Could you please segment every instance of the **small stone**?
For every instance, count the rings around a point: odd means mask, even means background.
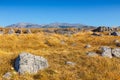
[[[74,62],[68,61],[66,63],[67,65],[71,65],[74,66],[76,64]]]
[[[3,78],[8,79],[10,79],[12,76],[11,72],[8,72],[4,74],[3,77]]]
[[[119,40],[114,40],[115,43],[119,43]]]
[[[85,46],[85,48],[90,48],[92,46],[88,44],[88,45]]]
[[[91,57],[99,56],[98,55],[98,54],[94,52],[88,52],[87,55]]]

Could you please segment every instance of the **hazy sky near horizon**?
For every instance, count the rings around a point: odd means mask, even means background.
[[[0,0],[0,25],[3,26],[4,26],[16,23],[22,22],[26,22],[40,24],[44,24],[56,22],[76,23],[77,23],[96,26],[102,25],[109,26],[120,26],[120,0]]]

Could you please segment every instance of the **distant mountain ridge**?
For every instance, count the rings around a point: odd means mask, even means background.
[[[43,24],[39,24],[25,23],[16,23],[18,24],[14,24],[6,26],[7,27],[20,28],[72,28],[70,27],[79,28],[91,28],[89,27],[93,28],[95,26],[90,26],[81,24],[77,24],[63,23],[57,23]]]

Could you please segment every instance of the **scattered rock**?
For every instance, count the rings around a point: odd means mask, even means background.
[[[0,34],[4,34],[4,31],[2,30],[0,30]]]
[[[98,55],[98,54],[94,52],[88,52],[87,55],[91,57],[99,56]]]
[[[8,32],[8,34],[12,34],[15,33],[14,29],[11,28]]]
[[[11,72],[8,72],[4,74],[3,77],[3,78],[7,79],[11,79],[12,75]]]
[[[21,74],[28,73],[34,74],[38,72],[38,71],[48,67],[48,61],[44,58],[40,56],[36,56],[29,53],[26,53],[24,52],[20,54],[19,55],[16,59],[15,62],[15,66],[14,66],[16,71]]]
[[[120,43],[116,43],[116,46],[119,47],[120,47]]]
[[[22,30],[20,29],[19,29],[14,33],[18,34],[22,34]]]
[[[72,65],[73,67],[76,63],[69,61],[66,62],[67,65]]]
[[[28,29],[24,32],[27,34],[31,34],[32,33],[30,29]]]
[[[120,58],[120,48],[116,48],[112,49],[112,55],[116,57]]]
[[[97,36],[103,36],[103,35],[99,33],[93,32],[92,35]]]
[[[114,40],[114,43],[119,43],[119,40]]]
[[[92,46],[88,44],[88,45],[85,46],[85,48],[90,48]]]
[[[116,36],[120,36],[120,32],[112,32],[111,35]]]
[[[100,54],[104,57],[107,57],[112,58],[112,52],[111,54],[112,50],[110,47],[104,46],[102,47],[101,48],[102,54]]]

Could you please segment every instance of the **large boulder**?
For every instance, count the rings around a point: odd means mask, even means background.
[[[21,74],[27,73],[34,74],[38,72],[40,70],[44,69],[48,67],[48,61],[44,58],[40,56],[36,56],[29,53],[26,53],[24,52],[20,54],[19,55],[16,59],[15,62],[15,66],[14,66],[16,71]]]
[[[116,57],[120,58],[120,48],[116,48],[112,49],[112,55]]]
[[[111,54],[112,50],[111,48],[106,46],[102,46],[101,48],[102,54],[100,54],[104,57],[112,58],[112,52]]]

